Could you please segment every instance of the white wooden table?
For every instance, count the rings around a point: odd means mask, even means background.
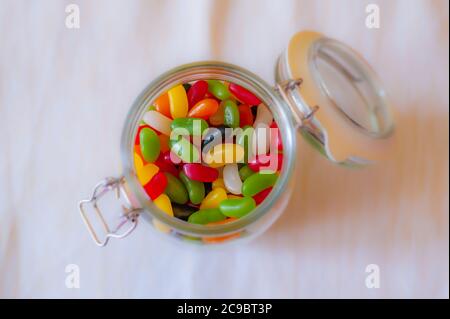
[[[24,1],[0,0],[0,297],[252,297],[297,298],[340,297],[375,298],[449,297],[449,291],[449,168],[449,81],[448,2],[436,0],[370,1],[380,6],[381,29],[365,28],[365,8],[369,1],[155,1],[52,1]],[[128,240],[114,241],[105,249],[94,247],[79,217],[76,202],[88,195],[96,181],[107,176],[120,174],[119,140],[125,115],[134,99],[148,82],[167,69],[191,61],[217,59],[241,65],[272,83],[275,59],[284,49],[291,35],[302,29],[314,29],[347,43],[365,55],[384,81],[397,112],[396,147],[389,162],[368,169],[353,171],[336,167],[320,157],[302,141],[299,146],[297,188],[287,211],[269,231],[251,243],[223,250],[197,250],[161,239],[143,222]],[[80,29],[68,29],[65,25],[65,6],[71,2],[80,7]],[[80,289],[70,289],[65,286],[66,267],[75,263],[80,269]],[[380,269],[380,289],[367,289],[365,267],[376,263]]]

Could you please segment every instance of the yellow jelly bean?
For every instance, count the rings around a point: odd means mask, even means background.
[[[221,188],[226,189],[225,186],[223,178],[217,178],[216,180],[212,182],[212,189]]]
[[[210,192],[208,194],[202,201],[200,206],[200,210],[213,208],[217,208],[222,201],[227,199],[227,194],[224,188],[217,188],[215,189],[214,189]]]
[[[168,196],[167,195],[163,193],[154,200],[154,204],[160,209],[170,216],[174,217],[171,202]],[[153,223],[154,227],[160,231],[166,233],[170,232],[170,228],[166,225],[155,219],[154,218]]]
[[[143,162],[141,158],[137,152],[134,152],[134,163],[136,170],[139,168],[141,168],[143,166]]]
[[[188,101],[186,92],[183,86],[184,85],[178,85],[168,91],[169,100],[170,104],[170,112],[172,116],[173,119],[186,117],[186,116],[188,112]]]
[[[154,164],[150,163],[149,164],[138,166],[137,164],[135,168],[137,176],[141,184],[144,186],[153,178],[153,176],[157,174],[159,170],[159,167]]]
[[[159,196],[153,201],[156,206],[170,216],[173,216],[173,212],[172,205],[170,199],[167,195],[163,193]]]
[[[243,147],[236,144],[226,143],[224,144],[217,145],[204,155],[204,162],[211,167],[218,168],[216,167],[221,167],[227,164],[242,162],[245,153]]]

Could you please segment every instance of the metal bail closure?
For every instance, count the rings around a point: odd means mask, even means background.
[[[276,71],[277,90],[290,107],[294,118],[303,136],[331,161],[341,164],[354,166],[359,165],[365,165],[381,159],[386,155],[386,151],[392,143],[391,135],[394,127],[394,123],[392,111],[387,101],[385,92],[375,73],[360,55],[341,42],[328,38],[317,32],[306,31],[298,33],[291,38],[287,49],[279,59]]]
[[[119,221],[113,230],[111,230],[105,218],[98,205],[100,199],[109,192],[114,191],[116,195],[116,200],[119,201],[121,194],[125,197],[126,201],[129,202],[124,187],[125,182],[123,177],[119,178],[114,178],[110,177],[104,179],[95,186],[90,199],[82,200],[79,203],[79,210],[82,218],[95,243],[99,246],[103,247],[107,244],[110,238],[123,238],[129,235],[137,226],[140,209],[133,208],[120,203],[121,214],[119,216]],[[103,239],[99,239],[99,237],[87,215],[85,205],[91,204],[94,209],[95,214],[98,218],[105,234]],[[124,228],[125,224],[129,224],[129,227]]]

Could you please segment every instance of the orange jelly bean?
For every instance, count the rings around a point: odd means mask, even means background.
[[[211,99],[207,98],[209,99],[204,99],[195,104],[189,112],[188,117],[207,119],[212,115],[216,113],[219,107],[218,103],[215,99]]]
[[[240,237],[240,232],[232,234],[218,237],[209,237],[203,238],[203,242],[208,243],[219,243],[236,238]],[[207,224],[208,226],[221,225],[229,223],[234,221],[238,219],[236,218],[228,218],[226,219],[221,221],[209,223]]]
[[[170,118],[171,118],[170,107],[170,103],[169,98],[167,93],[165,93],[158,97],[153,104],[155,107],[156,111]]]

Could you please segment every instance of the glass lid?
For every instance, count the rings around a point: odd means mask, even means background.
[[[290,107],[303,136],[332,161],[343,164],[358,165],[364,165],[382,157],[385,149],[391,143],[390,139],[394,126],[392,112],[386,98],[385,92],[373,70],[361,56],[349,47],[338,41],[326,37],[319,33],[307,31],[298,33],[291,38],[287,51],[279,58],[276,75],[278,91]]]

